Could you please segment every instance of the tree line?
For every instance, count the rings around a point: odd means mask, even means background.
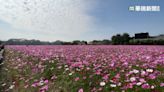
[[[101,40],[94,40],[89,42],[85,41],[75,40],[70,42],[62,41],[58,40],[53,42],[44,41],[36,40],[18,39],[10,39],[7,41],[0,41],[0,44],[3,43],[7,45],[164,45],[164,38],[160,39],[147,38],[143,39],[135,39],[135,37],[129,37],[131,36],[127,33],[122,33],[124,34],[117,34],[112,36],[111,39],[112,40],[107,39]]]
[[[121,36],[121,34],[117,34],[113,36],[112,37],[112,44],[115,45],[164,45],[164,36],[161,37],[163,38],[157,39],[155,38],[157,37],[146,37],[143,39],[144,38],[140,39],[136,39],[135,37],[129,37],[131,36],[127,33],[123,33]]]

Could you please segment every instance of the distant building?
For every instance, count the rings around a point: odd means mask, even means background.
[[[149,38],[149,33],[136,33],[135,35],[135,39],[142,39]]]
[[[155,40],[164,40],[164,34],[163,34],[156,36],[152,36],[151,38]]]

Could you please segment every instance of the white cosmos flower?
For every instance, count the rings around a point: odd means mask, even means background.
[[[76,68],[76,71],[82,71],[78,68]]]
[[[105,86],[107,84],[104,82],[100,82],[100,86]]]
[[[143,83],[141,82],[136,83],[137,86],[139,86]]]
[[[70,69],[68,68],[64,69],[67,71]]]
[[[69,73],[69,77],[70,76],[74,73],[70,72],[72,73]]]
[[[123,92],[125,92],[125,90],[120,91]]]
[[[114,84],[110,84],[110,87],[116,87],[116,85]]]
[[[5,68],[6,71],[9,71],[7,70],[9,69]]]
[[[153,69],[146,69],[146,72],[148,72],[152,73],[153,71]]]
[[[51,67],[50,70],[53,70],[54,68],[55,67]]]
[[[59,66],[58,69],[61,69],[62,67],[63,66]]]
[[[115,82],[112,80],[110,80],[110,82]]]
[[[7,83],[3,83],[2,86],[5,86],[6,84]]]
[[[5,63],[1,63],[0,65],[3,65]]]
[[[135,77],[131,77],[130,80],[132,82],[133,82],[137,79]]]
[[[154,89],[155,87],[156,86],[151,86],[151,89]]]
[[[65,68],[69,66],[67,65],[64,66]]]
[[[40,86],[44,85],[44,81],[42,79],[39,83]]]
[[[133,72],[134,73],[136,74],[139,73],[139,70],[134,69]]]
[[[121,86],[121,83],[120,82],[116,85]]]
[[[11,85],[9,88],[9,89],[13,89],[15,85]]]
[[[54,63],[54,60],[52,60],[51,63]]]

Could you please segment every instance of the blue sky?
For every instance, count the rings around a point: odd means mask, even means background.
[[[163,19],[164,13],[163,9],[164,3],[164,1],[162,0],[104,0],[104,2],[101,0],[99,4],[95,9],[95,10],[90,13],[92,15],[96,17],[97,19],[96,24],[98,25],[102,25],[100,26],[105,27],[109,28],[109,27],[113,28],[112,34],[115,33],[120,33],[127,32],[131,34],[132,35],[137,32],[148,32],[151,34],[149,35],[154,35],[163,34],[164,32],[164,27],[163,29],[164,23],[164,17]],[[160,5],[161,7],[161,11],[159,12],[132,12],[128,11],[128,6],[132,6],[135,5]],[[103,32],[107,32],[108,33],[107,31],[112,31],[110,30],[103,30]]]
[[[66,41],[79,40],[88,40],[88,41],[96,39],[98,40],[105,39],[110,39],[113,34],[128,32],[132,37],[134,33],[143,32],[148,32],[152,35],[164,34],[164,17],[163,19],[164,13],[164,1],[162,0],[87,0],[80,0],[78,1],[74,0],[70,1],[60,0],[47,0],[47,2],[37,2],[37,0],[30,1],[28,6],[26,5],[22,6],[25,0],[15,0],[18,2],[7,2],[0,0],[2,4],[0,7],[1,12],[0,15],[0,39],[5,40],[12,38],[17,38],[38,39],[48,41],[62,40]],[[160,6],[161,10],[160,12],[132,12],[128,11],[128,7],[134,5],[143,5],[147,6],[156,5]],[[31,5],[35,3],[39,3],[36,5]],[[46,4],[47,6],[43,5]]]

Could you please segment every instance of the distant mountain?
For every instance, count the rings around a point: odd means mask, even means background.
[[[24,39],[10,39],[4,43],[7,45],[61,45],[62,43],[62,41],[49,42],[47,41],[33,40],[35,39],[30,40]]]

